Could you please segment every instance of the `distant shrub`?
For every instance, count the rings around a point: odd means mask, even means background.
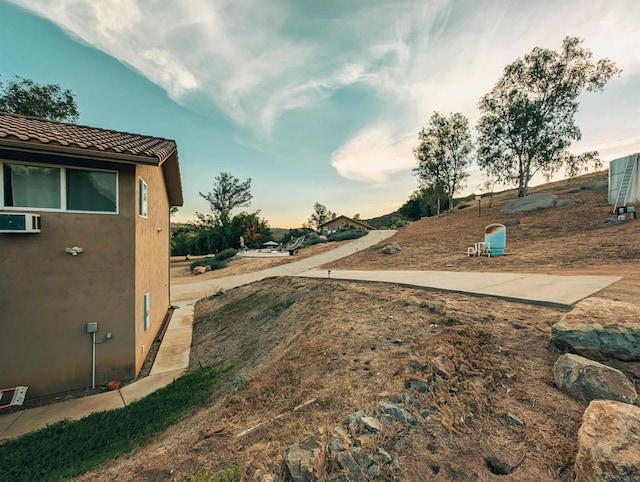
[[[220,269],[225,267],[228,263],[228,259],[223,260],[219,260],[213,257],[210,257],[198,260],[191,263],[190,268],[191,272],[195,268],[199,266],[210,266],[212,270]]]
[[[328,235],[328,241],[339,241],[352,239],[356,239],[366,235],[367,231],[363,229],[352,229],[348,231],[339,231]]]
[[[320,235],[314,234],[316,235],[311,235],[306,238],[305,239],[303,245],[304,247],[308,247],[317,244],[321,243],[325,243],[328,241],[327,238],[319,236]]]
[[[233,257],[237,254],[237,250],[233,248],[227,248],[218,253],[215,257],[216,261],[221,261],[229,259]]]

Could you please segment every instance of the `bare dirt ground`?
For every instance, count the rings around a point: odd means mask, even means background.
[[[242,480],[254,480],[257,468],[285,481],[282,462],[285,449],[321,427],[332,429],[358,409],[373,415],[378,401],[403,399],[418,416],[417,425],[389,424],[379,433],[362,440],[361,455],[371,454],[380,446],[399,460],[395,468],[385,467],[379,480],[400,481],[571,481],[577,431],[585,407],[554,388],[552,370],[560,351],[550,344],[550,327],[564,314],[561,309],[381,284],[276,277],[231,290],[223,295],[200,301],[196,307],[190,368],[222,363],[232,367],[228,378],[209,403],[141,449],[81,478],[88,481],[199,481],[235,464],[242,466]],[[579,186],[605,177],[601,172],[569,183],[565,181],[540,188],[577,201],[577,207],[552,209],[513,216],[501,216],[497,210],[513,198],[513,192],[495,196],[491,210],[485,205],[479,218],[476,205],[436,219],[426,219],[409,225],[386,243],[396,241],[404,248],[399,254],[387,256],[374,246],[328,266],[337,269],[407,269],[513,271],[558,274],[618,274],[625,278],[597,295],[636,303],[640,281],[637,273],[639,221],[613,225],[603,223],[610,214],[605,191],[579,190]],[[508,256],[500,258],[465,258],[466,247],[481,239],[485,225],[511,218],[518,218],[521,224],[508,228]],[[449,379],[435,371],[432,360],[436,353],[446,354],[454,363],[456,372]],[[510,467],[522,461],[510,475],[496,475],[487,467],[487,457],[495,457]],[[427,394],[405,389],[405,381],[418,378],[427,382]],[[640,389],[640,366],[621,367]],[[347,480],[336,465],[328,462],[329,480]],[[522,426],[507,422],[508,413],[524,422]],[[226,268],[249,269],[243,262]]]

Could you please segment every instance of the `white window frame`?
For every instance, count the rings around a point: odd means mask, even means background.
[[[33,211],[40,212],[62,212],[86,214],[113,215],[119,214],[119,172],[115,170],[90,168],[41,163],[16,161],[5,159],[0,159],[0,209],[8,211],[12,211],[29,212]],[[60,175],[60,193],[61,197],[60,208],[46,208],[26,207],[4,206],[4,163],[11,164],[59,169]],[[66,169],[115,173],[116,177],[116,208],[115,212],[109,211],[93,211],[71,210],[67,209],[67,194]]]
[[[150,293],[145,293],[143,297],[143,323],[144,331],[147,331],[150,327]]]
[[[137,208],[138,216],[146,219],[148,216],[148,186],[142,177],[138,177],[138,191]]]

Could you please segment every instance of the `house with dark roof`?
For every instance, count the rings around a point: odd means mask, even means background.
[[[177,146],[172,140],[97,128],[49,121],[0,112],[0,352],[3,361],[0,365],[0,389],[20,385],[29,386],[29,396],[39,396],[137,376],[170,307],[169,257],[170,253],[170,207],[183,204]]]
[[[350,227],[354,229],[362,229],[367,231],[374,230],[375,228],[360,220],[353,219],[343,215],[334,217],[330,220],[322,224],[318,228],[319,232],[325,235],[335,233],[340,229],[344,229]]]

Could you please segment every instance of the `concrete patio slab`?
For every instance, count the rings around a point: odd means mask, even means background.
[[[330,279],[336,279],[393,283],[464,293],[484,295],[507,299],[538,303],[570,306],[621,279],[620,277],[606,276],[561,276],[512,273],[472,272],[408,271],[370,271],[348,270],[331,270]],[[316,278],[329,278],[328,270],[311,270],[298,275],[303,277]]]

